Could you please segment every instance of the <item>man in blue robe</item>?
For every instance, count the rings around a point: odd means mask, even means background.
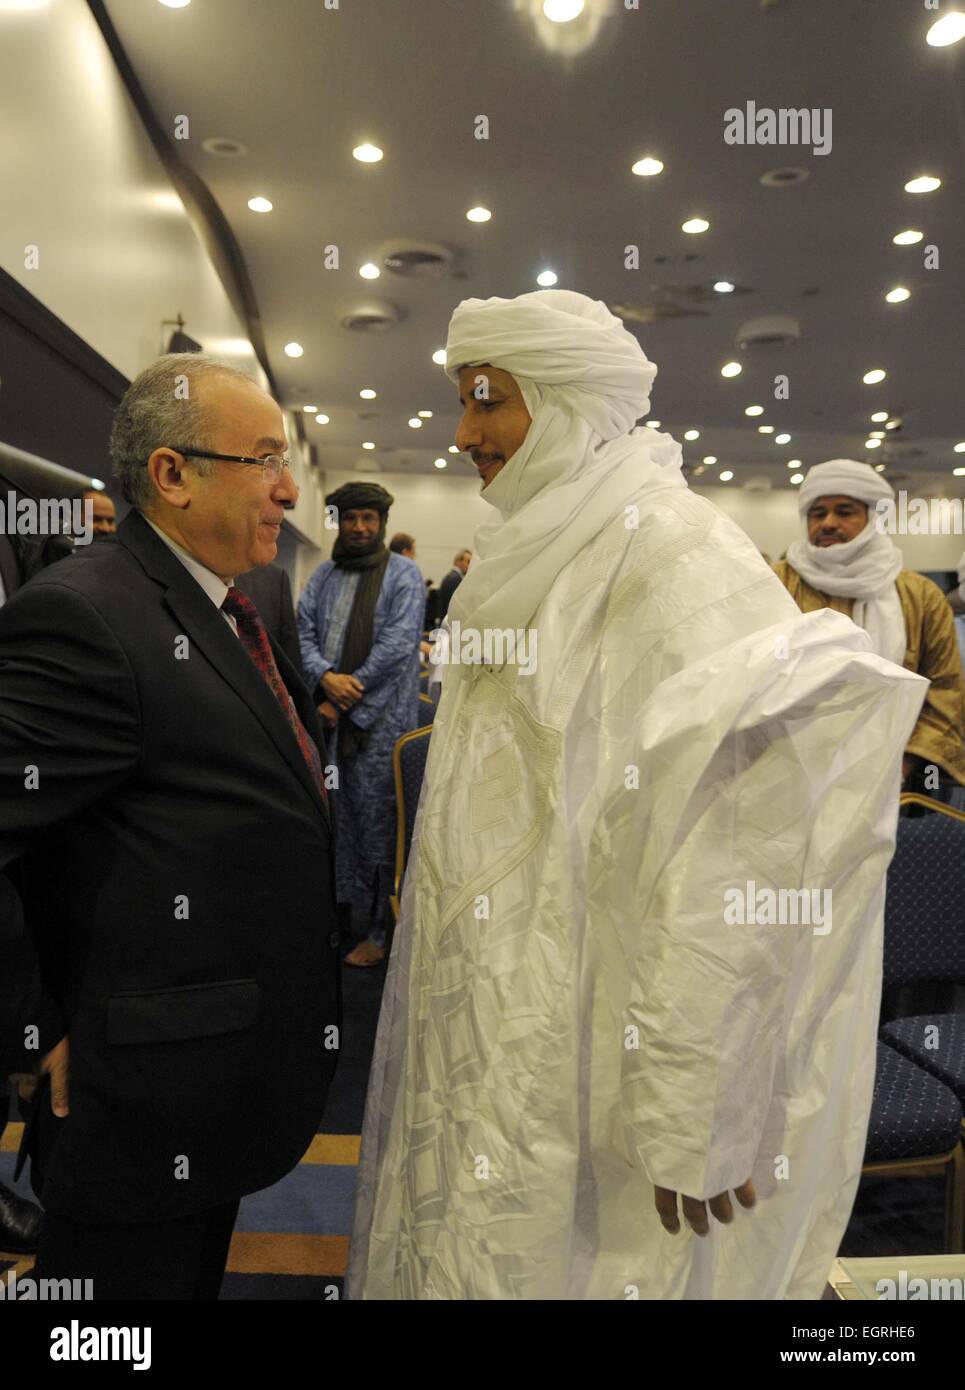
[[[414,562],[385,548],[385,528],[392,496],[377,483],[349,482],[326,497],[326,505],[335,507],[340,530],[330,559],[322,563],[308,581],[298,604],[298,627],[304,670],[329,736],[329,761],[339,769],[335,792],[337,897],[340,904],[350,905],[354,922],[368,926],[368,935],[345,959],[350,965],[371,966],[383,960],[394,869],[395,823],[392,753],[396,740],[417,725],[420,640],[425,602],[424,580]]]

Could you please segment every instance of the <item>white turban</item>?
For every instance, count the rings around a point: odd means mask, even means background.
[[[867,463],[844,459],[839,459],[818,464],[809,469],[800,488],[798,498],[799,513],[806,514],[812,504],[821,496],[847,496],[860,501],[873,508],[878,500],[893,499],[895,495],[892,486]]]
[[[461,366],[488,364],[515,377],[532,420],[524,441],[481,494],[500,512],[500,519],[485,523],[475,535],[473,564],[450,604],[450,617],[473,629],[526,627],[563,567],[636,499],[654,486],[684,487],[680,446],[668,435],[632,427],[649,409],[649,390],[657,371],[634,338],[602,303],[572,291],[548,290],[524,294],[515,299],[464,300],[453,313],[447,343],[447,374],[456,382]]]
[[[894,490],[869,464],[841,458],[816,465],[809,470],[799,491],[798,506],[803,517],[820,497],[843,496],[858,500],[869,507],[868,523],[852,540],[823,547],[811,544],[806,538],[791,544],[786,555],[790,566],[813,588],[822,593],[853,600],[852,620],[869,633],[875,652],[899,665],[903,660],[908,639],[895,581],[903,566],[901,551],[877,525],[878,517],[874,509],[879,500],[894,498]]]

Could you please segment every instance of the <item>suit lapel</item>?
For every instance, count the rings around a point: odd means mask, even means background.
[[[258,719],[268,736],[312,799],[317,809],[329,820],[328,809],[306,763],[290,725],[268,685],[223,617],[178,558],[160,539],[136,511],[132,511],[118,529],[118,538],[136,557],[150,576],[165,586],[164,601],[191,642],[201,650],[221,676]],[[291,690],[293,669],[272,641],[272,650],[286,684]],[[310,735],[317,740],[313,721],[307,722],[298,709]]]

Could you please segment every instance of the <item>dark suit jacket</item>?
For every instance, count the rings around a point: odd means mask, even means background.
[[[296,1164],[315,1133],[335,1063],[331,1026],[341,1027],[330,818],[288,724],[270,689],[212,602],[137,512],[120,526],[117,544],[100,544],[40,573],[0,609],[0,867],[20,855],[28,938],[8,918],[0,932],[0,1018],[14,1042],[37,1022],[44,1052],[67,1030],[71,1045],[70,1116],[51,1122],[46,1091],[36,1117],[58,1129],[41,1196],[49,1211],[88,1221],[140,1221],[185,1216],[274,1183]],[[283,652],[274,656],[304,724],[319,742],[316,711]],[[43,995],[32,990],[34,951],[39,961]],[[26,790],[29,765],[37,768],[37,790]]]
[[[436,615],[439,624],[446,617],[453,594],[464,577],[458,569],[452,568],[439,585]]]
[[[271,637],[303,678],[300,648],[290,582],[287,573],[278,565],[271,564],[248,571],[235,579],[236,586],[252,599]]]

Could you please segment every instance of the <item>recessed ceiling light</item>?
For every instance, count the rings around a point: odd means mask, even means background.
[[[882,369],[872,369],[865,373],[862,379],[865,384],[877,384],[886,378],[886,371]]]
[[[684,439],[688,441],[694,441],[700,437],[700,432],[694,428],[685,432]]]
[[[789,468],[799,468],[803,466],[801,459],[792,459],[787,461],[786,466]]]
[[[662,172],[664,168],[663,162],[658,159],[651,157],[645,157],[636,161],[631,167],[631,172],[636,175],[641,176],[655,176]]]
[[[372,263],[365,263],[359,269],[359,273],[362,278],[371,279],[379,278],[381,272],[378,266]]]
[[[805,475],[799,472],[792,475],[789,480],[790,484],[795,486],[801,484]]]
[[[875,449],[881,447],[881,440],[876,438],[870,438],[865,441],[865,448],[869,450]]]
[[[433,352],[432,356],[432,360],[434,364],[445,366],[447,358],[446,350],[444,347]]]
[[[886,301],[890,303],[898,303],[903,302],[909,299],[911,292],[905,287],[898,286],[894,288],[885,295]]]
[[[316,423],[324,425],[330,422],[330,417],[326,414],[320,413],[315,416]]]
[[[432,418],[433,414],[432,410],[421,410],[417,412],[417,413],[420,418],[424,419],[428,419]]]
[[[681,230],[688,234],[698,234],[706,232],[709,228],[710,224],[707,220],[699,217],[689,219],[681,225]]]
[[[909,229],[896,234],[893,238],[893,243],[899,245],[911,245],[916,244],[923,240],[923,232],[913,229]]]
[[[423,423],[421,419],[417,417],[411,417],[408,421],[408,425],[412,428],[416,429],[421,428]]]
[[[293,341],[286,344],[284,348],[285,354],[293,358],[302,357],[304,350],[303,346],[298,343]]]
[[[885,431],[879,430],[870,431],[869,437],[872,439],[884,439],[886,435]]]
[[[364,143],[352,149],[353,156],[358,162],[374,163],[380,161],[383,157],[383,150],[371,143]]]
[[[957,12],[950,12],[939,19],[931,26],[926,35],[926,41],[930,46],[941,47],[953,44],[965,37],[965,13]]]
[[[952,469],[953,475],[960,476],[965,475],[965,467],[956,467]]]
[[[718,476],[720,481],[725,482],[730,481],[734,475],[731,470],[723,470]]]
[[[742,371],[742,365],[738,362],[732,361],[725,364],[721,369],[721,375],[726,378],[733,378],[739,375]]]
[[[376,446],[374,442],[368,441],[363,441],[361,448],[368,450],[374,450]]]
[[[160,3],[166,7],[174,9],[183,8],[190,4],[191,0],[160,0]]]
[[[461,452],[456,445],[450,445],[447,451],[451,454],[457,454]]]
[[[872,414],[870,418],[873,423],[881,423],[886,421],[889,418],[888,411],[879,411]]]
[[[785,444],[791,441],[791,435],[787,433],[783,433],[775,436],[774,442],[781,444]]]
[[[536,278],[539,285],[543,287],[550,287],[556,284],[558,280],[556,273],[551,270],[543,270]]]
[[[306,405],[302,408],[305,413],[317,413],[318,409],[317,405]]]
[[[965,441],[957,443],[954,447],[954,452],[959,453],[965,453]]]
[[[438,469],[443,469],[447,467],[447,460],[441,457],[434,460],[434,466]]]
[[[364,388],[359,391],[360,398],[368,400],[375,399],[377,396],[377,392],[371,388]]]
[[[747,416],[752,417],[761,416],[764,412],[764,408],[759,405],[751,405],[746,407],[744,412]]]
[[[717,292],[723,294],[728,294],[735,291],[735,284],[725,280],[721,280],[714,283],[713,289]]]
[[[758,427],[758,432],[769,435],[774,433],[775,427],[768,425],[762,425]]]
[[[907,192],[916,194],[929,192],[937,190],[941,185],[941,180],[935,176],[929,175],[923,175],[913,179],[906,183],[904,187]]]
[[[879,463],[874,466],[875,471],[881,472],[885,471],[886,465],[885,463]]]
[[[657,430],[661,428],[661,421],[653,419],[649,419],[645,422],[647,428]]]
[[[491,211],[482,206],[477,206],[468,210],[466,214],[466,218],[471,221],[480,223],[489,221],[492,215]]]
[[[712,455],[706,455],[702,461],[704,465],[711,466],[715,465],[718,461],[717,457]]]
[[[256,196],[248,200],[247,205],[249,209],[257,213],[269,213],[273,208],[273,204],[266,198],[260,196]]]
[[[543,12],[547,19],[555,23],[567,23],[578,17],[584,8],[585,0],[543,0]]]
[[[895,418],[887,420],[885,427],[886,430],[893,430],[899,428],[902,423],[900,419]]]

